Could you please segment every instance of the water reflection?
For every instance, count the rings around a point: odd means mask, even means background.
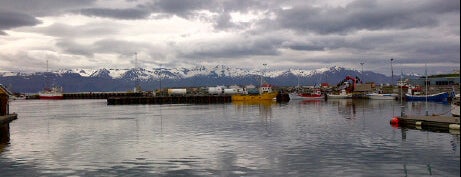
[[[0,123],[0,155],[8,145],[10,140],[10,126],[8,122],[7,124],[1,125]]]
[[[41,101],[12,105],[13,110],[21,113],[21,118],[12,125],[12,135],[9,146],[0,155],[0,172],[2,176],[285,176],[393,176],[427,176],[431,175],[448,176],[459,176],[459,136],[408,129],[395,129],[389,127],[389,119],[392,112],[392,102],[361,100],[334,100],[310,102],[295,101],[284,104],[273,102],[237,102],[226,104],[194,105],[141,105],[107,106],[105,101],[74,100],[70,101],[50,102],[48,106]]]
[[[272,106],[276,105],[277,104],[275,101],[271,100],[261,100],[259,101],[233,101],[232,103],[236,108],[236,110],[240,112],[244,111],[243,112],[249,111],[246,109],[252,109],[257,108],[259,112],[259,116],[263,122],[264,121],[266,123],[270,123],[270,121],[272,117]]]
[[[329,103],[336,106],[337,108],[338,114],[343,116],[344,118],[349,119],[355,119],[357,111],[356,110],[356,102],[353,101],[355,100],[349,99],[334,99],[332,100],[328,100],[328,104]]]

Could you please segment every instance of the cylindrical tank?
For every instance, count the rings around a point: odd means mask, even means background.
[[[187,91],[184,87],[184,89],[168,89],[168,95],[184,95],[188,92]]]
[[[219,95],[223,93],[223,88],[221,87],[208,87],[208,93],[212,95]]]
[[[232,89],[224,89],[224,94],[235,94],[239,93],[238,90],[239,89],[234,89],[230,88]]]

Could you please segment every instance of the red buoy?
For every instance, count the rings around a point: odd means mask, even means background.
[[[398,117],[394,117],[390,120],[390,124],[393,125],[398,125],[399,121]]]

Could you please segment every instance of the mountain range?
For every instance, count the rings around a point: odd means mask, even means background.
[[[322,83],[328,83],[331,85],[335,85],[340,82],[347,76],[359,77],[363,82],[372,82],[379,84],[390,83],[392,78],[388,76],[370,71],[361,72],[356,70],[339,67],[322,68],[314,70],[291,69],[287,70],[252,70],[232,67],[221,65],[216,66],[198,66],[187,68],[163,68],[145,69],[141,68],[123,69],[108,69],[104,68],[95,70],[83,69],[65,69],[49,72],[22,73],[18,72],[6,72],[0,73],[0,84],[4,85],[14,92],[21,93],[35,93],[50,85],[58,85],[63,87],[65,92],[93,92],[116,91],[125,91],[132,90],[137,84],[144,90],[153,90],[161,88],[170,88],[193,87],[225,85],[259,85],[262,77],[266,82],[276,86],[293,86],[298,85],[298,79],[300,85],[316,85]],[[400,77],[394,76],[395,83]]]

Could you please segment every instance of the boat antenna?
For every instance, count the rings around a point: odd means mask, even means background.
[[[403,95],[402,91],[403,93],[403,87],[402,89],[403,85],[403,72],[401,68],[400,71],[400,106],[404,105],[403,104],[402,96],[403,98],[402,93]]]
[[[403,76],[403,72],[401,69],[401,76],[400,95],[401,107],[400,105],[401,111],[401,117],[403,117],[405,115],[404,110],[405,106],[404,108],[403,101],[403,87],[404,83],[403,79],[404,81]],[[408,89],[410,89],[409,87]]]
[[[428,90],[428,82],[427,67],[427,62],[425,65],[425,113],[427,117],[428,115],[428,108],[427,110],[428,104],[427,106],[428,97],[427,99],[428,95],[427,97],[428,93],[427,94]]]

